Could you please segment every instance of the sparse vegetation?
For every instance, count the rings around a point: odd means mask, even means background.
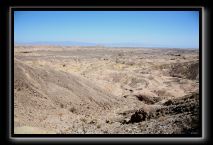
[[[86,121],[86,118],[81,118],[80,120],[85,123],[86,123],[87,119]]]
[[[72,107],[68,109],[70,110],[69,111],[73,113],[75,113],[77,111],[76,108]]]
[[[64,108],[64,105],[62,104],[59,105],[61,106],[59,107]]]
[[[99,123],[97,126],[98,129],[102,127],[101,126]]]
[[[69,134],[134,134],[182,134],[197,134],[199,130],[199,91],[199,71],[198,52],[185,50],[178,51],[174,49],[170,50],[164,49],[146,49],[140,48],[134,49],[124,48],[119,48],[75,47],[71,47],[39,46],[41,47],[30,46],[30,52],[28,47],[23,47],[15,48],[14,61],[14,125],[15,129],[19,128],[21,125],[28,126],[34,125],[42,130],[53,130],[54,133]]]

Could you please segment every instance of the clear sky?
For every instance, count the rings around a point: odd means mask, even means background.
[[[199,11],[14,11],[14,35],[16,43],[41,42],[60,42],[67,41],[88,42],[102,44],[114,44],[127,46],[131,45],[149,47],[159,47],[182,48],[199,48]]]

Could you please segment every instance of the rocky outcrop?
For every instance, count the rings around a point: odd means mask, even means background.
[[[176,99],[166,101],[160,108],[150,112],[146,111],[142,108],[133,112],[129,120],[126,120],[121,123],[126,124],[130,124],[141,123],[145,126],[149,127],[149,129],[142,128],[144,129],[141,129],[145,132],[149,131],[149,133],[155,133],[159,131],[159,126],[164,126],[164,128],[166,128],[168,132],[175,133],[186,133],[184,134],[198,133],[200,130],[199,121],[200,123],[199,113],[200,115],[199,108],[199,93],[197,92],[193,92],[195,93],[192,93]],[[151,125],[154,128],[150,128]],[[164,132],[161,127],[162,132]],[[174,126],[176,127],[171,127]]]
[[[194,61],[192,62],[178,63],[171,65],[170,72],[169,72],[171,76],[176,77],[184,78],[194,80],[198,80],[199,78],[199,63],[198,61]]]

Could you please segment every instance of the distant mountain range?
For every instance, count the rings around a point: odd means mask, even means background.
[[[70,41],[53,41],[55,42],[51,41],[39,41],[35,42],[18,42],[14,44],[20,45],[24,45],[22,44],[27,45],[54,45],[71,46],[96,46],[98,45],[110,47],[143,47],[143,46],[147,47],[141,43],[128,42],[112,43],[98,43],[86,42]]]
[[[39,41],[35,42],[18,42],[14,44],[20,45],[18,44],[33,45],[56,45],[71,46],[95,46],[98,44],[94,43],[83,42],[71,41],[53,41],[55,42],[49,41]]]
[[[154,44],[150,45],[138,42],[128,42],[112,43],[99,43],[87,42],[71,41],[38,41],[36,42],[15,42],[15,45],[53,45],[70,46],[97,46],[114,47],[135,47],[158,48],[173,48],[171,47],[166,47],[159,44]],[[190,49],[198,49],[196,48],[187,48]],[[177,46],[176,48],[178,48]]]

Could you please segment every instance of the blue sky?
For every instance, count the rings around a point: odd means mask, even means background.
[[[14,11],[14,35],[16,43],[43,42],[62,42],[66,41],[81,42],[88,42],[100,44],[105,44],[125,46],[157,47],[184,48],[199,48],[199,11]]]

